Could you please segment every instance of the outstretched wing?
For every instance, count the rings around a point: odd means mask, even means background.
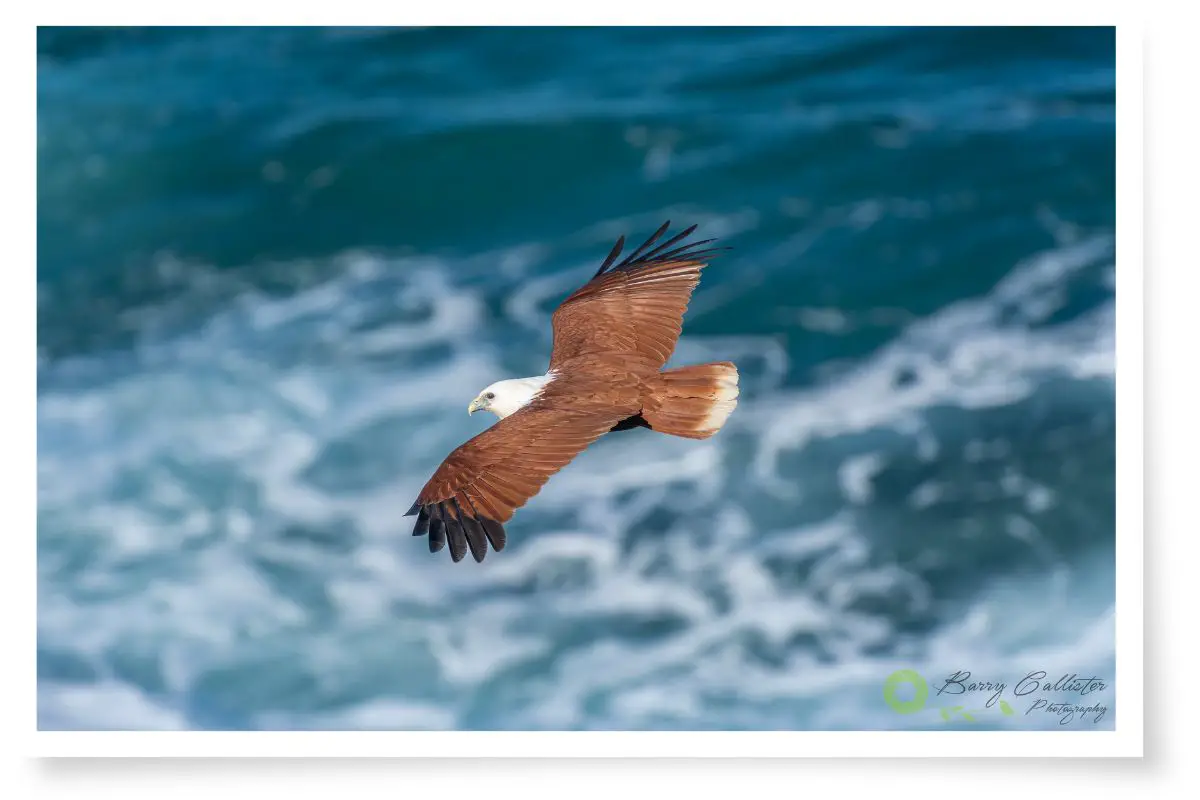
[[[591,281],[567,298],[552,315],[553,347],[550,363],[551,372],[577,356],[593,354],[630,354],[640,356],[655,372],[669,360],[682,329],[682,319],[707,257],[725,248],[701,247],[715,240],[710,239],[679,245],[695,230],[693,226],[651,250],[670,225],[669,220],[651,237],[620,263],[615,263],[624,245],[624,237],[620,238]]]
[[[429,535],[430,552],[440,551],[449,540],[452,559],[459,562],[469,549],[476,561],[485,559],[488,541],[497,552],[507,543],[503,524],[558,471],[615,424],[638,410],[638,398],[632,384],[600,372],[553,380],[527,405],[454,450],[431,477],[407,515],[418,514],[413,535]]]

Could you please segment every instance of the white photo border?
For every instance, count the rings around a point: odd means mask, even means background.
[[[768,758],[820,757],[1037,756],[1141,756],[1143,751],[1143,183],[1143,44],[1139,24],[1117,26],[1117,364],[1117,536],[1116,693],[1121,702],[1115,731],[881,732],[337,732],[85,732],[36,730],[36,664],[27,655],[4,668],[26,674],[4,680],[20,713],[23,744],[38,756],[379,757],[443,757],[453,754],[487,757],[745,757]],[[125,0],[108,5],[62,4],[38,13],[55,24],[78,20],[164,21],[203,24],[232,19],[252,24],[284,19],[368,21],[410,16],[401,8],[388,15],[380,4],[340,3],[309,14],[295,13],[306,3],[251,9],[226,2],[210,2],[200,11]],[[15,515],[24,519],[5,538],[9,613],[25,617],[13,640],[36,643],[36,469],[27,469],[30,454],[36,464],[36,425],[18,425],[10,433],[17,446],[6,455],[19,479],[7,482]],[[908,2],[898,14],[896,4],[862,3],[855,12],[840,4],[837,12],[772,13],[773,4],[739,3],[737,10],[705,15],[673,0],[640,14],[631,2],[618,18],[729,24],[767,18],[799,24],[906,19],[911,22],[968,17],[1018,16],[987,11],[976,13],[946,2]],[[36,331],[36,270],[36,205],[26,202],[20,235],[23,257],[13,262],[14,290],[5,296],[10,364],[28,365],[36,383],[36,354],[25,338]],[[11,54],[24,61],[23,72],[14,64],[9,74],[28,81],[12,94],[27,109],[36,109],[36,39],[27,27],[15,26]],[[1048,12],[1031,14],[1064,25],[1081,16],[1114,18],[1111,5],[1069,4],[1077,13]],[[480,2],[433,14],[442,21],[496,21]],[[36,158],[25,159],[9,193],[36,192]],[[30,129],[11,131],[8,151],[29,152]],[[588,10],[568,11],[561,5],[548,17],[557,22],[582,22]],[[27,407],[23,419],[36,419],[36,392],[26,392]]]

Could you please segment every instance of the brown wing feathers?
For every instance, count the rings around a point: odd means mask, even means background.
[[[695,225],[651,249],[669,227],[669,221],[625,259],[616,263],[624,244],[623,236],[618,241],[593,278],[564,301],[552,317],[554,344],[550,368],[556,371],[566,362],[581,355],[603,353],[636,355],[647,360],[647,369],[658,370],[669,360],[682,329],[682,319],[693,290],[698,283],[705,258],[727,248],[706,246],[712,239],[675,246],[695,230]]]
[[[495,552],[503,549],[507,540],[503,524],[511,518],[514,511],[537,493],[548,478],[622,418],[631,414],[636,401],[631,397],[611,396],[611,406],[574,410],[557,408],[555,401],[573,395],[569,380],[545,397],[507,417],[454,451],[432,476],[406,515],[417,514],[413,536],[428,535],[430,552],[438,552],[449,542],[452,559],[457,562],[469,551],[477,562],[485,559],[489,543]]]

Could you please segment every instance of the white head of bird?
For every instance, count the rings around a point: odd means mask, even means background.
[[[515,412],[531,401],[542,388],[553,378],[550,374],[536,377],[511,379],[499,381],[488,386],[469,404],[468,413],[472,414],[478,411],[488,411],[503,419]]]

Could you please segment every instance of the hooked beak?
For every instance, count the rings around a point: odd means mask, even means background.
[[[480,398],[477,398],[471,402],[468,408],[468,414],[471,415],[483,407],[480,402]]]

